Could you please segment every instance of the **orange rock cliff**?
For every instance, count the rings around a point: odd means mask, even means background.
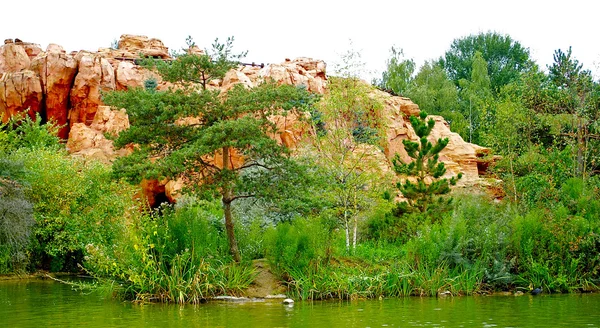
[[[102,103],[101,92],[143,86],[144,81],[151,77],[157,79],[159,91],[169,87],[160,77],[136,64],[135,59],[141,55],[164,59],[171,59],[167,49],[160,40],[134,35],[122,35],[117,49],[101,48],[96,52],[83,51],[68,53],[59,45],[50,44],[44,52],[37,44],[7,40],[0,47],[0,115],[4,122],[13,116],[26,114],[32,117],[38,113],[45,120],[52,120],[63,127],[59,132],[60,137],[67,140],[67,149],[73,155],[108,162],[127,153],[127,150],[115,150],[111,141],[104,137],[105,133],[115,134],[129,127],[127,113],[121,109],[112,109]],[[213,81],[209,87],[226,91],[239,83],[252,87],[265,78],[271,78],[281,83],[304,85],[312,92],[323,94],[327,87],[326,64],[322,61],[309,58],[299,58],[263,67],[251,66],[241,66],[228,72],[222,80]],[[448,176],[464,173],[459,185],[470,186],[480,183],[480,170],[486,164],[479,158],[484,154],[489,153],[487,149],[464,141],[458,134],[451,132],[448,125],[442,117],[432,116],[436,123],[430,139],[449,138],[449,144],[440,155],[440,159],[445,162]],[[375,90],[371,96],[378,98],[385,106],[383,111],[387,132],[382,158],[387,158],[385,165],[390,166],[390,161],[397,152],[403,159],[409,160],[401,141],[407,139],[418,140],[407,117],[419,113],[419,107],[407,98],[394,96]],[[275,117],[280,132],[274,138],[292,149],[308,131],[292,117]],[[153,194],[164,191],[170,199],[180,184],[166,181],[162,183],[147,183],[147,193],[150,203],[154,202]]]

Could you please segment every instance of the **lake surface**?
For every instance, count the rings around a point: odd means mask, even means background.
[[[140,305],[106,298],[96,293],[84,294],[66,285],[46,280],[21,280],[17,281],[0,281],[0,327],[232,327],[600,327],[600,294],[545,295],[537,296],[479,296],[469,297],[423,298],[414,297],[397,299],[346,301],[298,302],[292,307],[282,305],[280,301],[235,303],[211,302],[207,304],[182,306],[159,304]]]

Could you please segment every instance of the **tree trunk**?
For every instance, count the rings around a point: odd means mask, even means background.
[[[585,174],[585,160],[584,156],[586,144],[584,137],[584,126],[582,122],[582,118],[578,116],[577,121],[577,172],[579,176],[583,178]]]
[[[350,251],[350,242],[349,229],[349,225],[347,213],[347,210],[344,210],[344,218],[345,230],[346,244],[346,248],[348,254]]]
[[[357,212],[358,214],[356,191],[354,193],[354,206],[353,225],[353,244],[352,242],[353,250],[357,249],[356,248],[357,240],[357,231],[358,221],[358,217]]]
[[[238,247],[234,229],[234,224],[233,217],[231,211],[231,203],[233,199],[231,187],[226,183],[222,190],[222,201],[225,219],[225,224],[229,245],[229,249],[232,256],[235,262],[240,262],[241,258]],[[230,170],[229,147],[223,147],[222,152],[223,150],[223,170]]]
[[[355,213],[354,219],[353,236],[353,245],[352,243],[353,249],[356,249],[357,239],[357,234],[358,218],[356,214]]]
[[[223,207],[225,219],[226,232],[228,237],[229,247],[230,252],[233,257],[234,261],[240,263],[241,259],[234,230],[234,224],[232,215],[231,210],[231,201],[224,196],[223,197]]]

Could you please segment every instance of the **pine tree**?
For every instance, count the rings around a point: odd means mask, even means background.
[[[427,116],[425,112],[421,111],[419,116],[411,116],[410,121],[419,139],[419,143],[408,140],[402,140],[408,155],[413,159],[410,163],[404,163],[397,153],[393,161],[394,171],[399,175],[403,177],[396,185],[399,190],[407,200],[399,203],[398,206],[399,213],[414,212],[427,213],[436,202],[433,197],[450,193],[450,185],[455,185],[458,180],[463,176],[461,172],[457,176],[450,179],[442,178],[446,171],[444,163],[439,161],[439,154],[447,145],[449,141],[447,138],[442,139],[438,139],[434,146],[427,138],[430,134],[435,124],[433,119],[426,120]],[[442,203],[442,199],[440,197],[436,203]]]
[[[268,118],[275,114],[284,115],[288,112],[306,110],[316,98],[304,88],[267,82],[253,88],[248,88],[238,85],[224,95],[206,88],[211,79],[222,77],[228,69],[234,66],[239,56],[231,56],[231,37],[225,45],[213,44],[213,55],[186,53],[178,57],[171,63],[156,62],[156,68],[164,80],[176,82],[184,88],[159,92],[152,89],[136,89],[114,92],[105,96],[105,102],[110,105],[126,109],[129,115],[131,127],[121,133],[115,143],[116,147],[124,147],[130,144],[136,144],[132,155],[116,159],[113,169],[117,176],[128,178],[131,182],[138,182],[142,179],[173,179],[184,177],[196,195],[218,197],[222,201],[226,230],[231,255],[237,263],[241,260],[236,238],[232,204],[237,199],[279,194],[290,178],[285,175],[293,165],[287,149],[270,137],[276,133],[277,126]],[[190,38],[187,45],[194,46]]]

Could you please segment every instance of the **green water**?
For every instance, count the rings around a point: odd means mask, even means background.
[[[600,294],[575,295],[509,296],[489,296],[442,298],[412,298],[377,300],[309,302],[298,302],[291,308],[275,302],[220,303],[216,302],[195,306],[184,306],[157,304],[139,305],[104,298],[97,294],[83,294],[68,286],[50,281],[30,280],[0,282],[0,327],[230,327],[600,327]]]

